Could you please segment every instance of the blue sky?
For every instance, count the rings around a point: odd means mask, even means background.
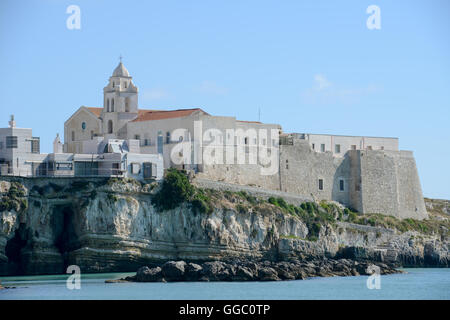
[[[51,145],[56,132],[63,133],[63,123],[80,105],[101,106],[103,88],[121,56],[140,91],[140,107],[156,109],[199,107],[212,114],[236,117],[243,120],[257,120],[261,108],[261,121],[281,124],[285,132],[301,132],[400,137],[400,148],[414,151],[425,196],[450,199],[449,141],[450,99],[450,1],[362,1],[232,1],[90,1],[72,0],[11,1],[1,0],[0,5],[0,60],[2,75],[0,79],[0,126],[7,126],[9,114],[14,113],[19,127],[33,127],[33,134],[41,137],[42,152],[51,152]],[[81,8],[81,30],[70,30],[66,28],[67,7],[74,4]],[[373,3],[381,8],[381,30],[368,30],[366,8]]]

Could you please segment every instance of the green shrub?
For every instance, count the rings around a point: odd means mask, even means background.
[[[241,204],[237,204],[236,209],[239,213],[243,214],[247,212],[248,212],[248,208],[245,206]]]
[[[10,211],[15,210],[13,211],[20,212],[26,210],[28,207],[28,200],[27,200],[24,186],[18,182],[11,182],[11,184],[7,194],[3,196],[0,200],[0,211]]]
[[[117,202],[119,200],[118,196],[112,193],[108,193],[107,196],[108,200],[109,200],[113,202]]]
[[[192,207],[198,212],[203,213],[207,213],[209,214],[213,212],[213,205],[211,199],[201,190],[197,190],[191,201]]]
[[[154,196],[152,200],[153,205],[161,210],[168,210],[173,209],[177,207],[183,202],[189,201],[194,194],[195,190],[193,186],[190,184],[189,180],[185,171],[180,171],[172,168],[168,169],[160,190]]]

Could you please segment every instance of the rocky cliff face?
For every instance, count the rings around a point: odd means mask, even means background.
[[[406,265],[448,266],[448,231],[423,233],[412,230],[400,230],[349,223],[339,219],[326,223],[311,225],[300,217],[266,201],[256,201],[236,194],[211,191],[213,207],[209,210],[197,210],[191,203],[186,202],[172,210],[157,210],[151,201],[160,186],[154,184],[141,184],[131,180],[77,179],[18,179],[0,180],[0,275],[21,274],[63,273],[68,265],[76,264],[85,272],[135,271],[139,267],[169,260],[203,261],[235,258],[281,260],[293,257],[303,259],[322,256],[351,258],[360,260],[369,259]],[[313,231],[317,236],[311,237]]]

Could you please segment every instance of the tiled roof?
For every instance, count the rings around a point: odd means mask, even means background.
[[[85,107],[91,112],[99,118],[103,110],[103,108],[91,107]],[[148,112],[158,111],[156,110],[151,110],[142,109],[138,110],[138,117]]]
[[[199,108],[196,108],[192,109],[182,109],[165,111],[151,110],[144,110],[147,112],[139,113],[139,114],[137,118],[132,121],[134,122],[147,121],[174,118],[184,117],[190,115],[196,111],[201,111],[207,114],[206,112]]]
[[[86,108],[98,117],[100,116],[103,109],[103,108],[90,107],[86,107]]]

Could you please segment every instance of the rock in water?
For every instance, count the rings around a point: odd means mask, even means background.
[[[162,270],[160,267],[150,268],[146,266],[139,268],[136,275],[136,281],[139,282],[155,282],[162,281],[163,279]]]
[[[258,270],[258,276],[260,281],[277,281],[281,280],[278,276],[276,271],[273,268],[269,267],[264,267]]]
[[[203,269],[200,265],[193,263],[188,263],[185,268],[185,279],[188,281],[195,281],[199,280],[202,275],[202,271]]]
[[[169,281],[179,281],[183,280],[183,277],[185,273],[186,262],[182,261],[168,261],[162,265],[162,274],[165,279]]]

